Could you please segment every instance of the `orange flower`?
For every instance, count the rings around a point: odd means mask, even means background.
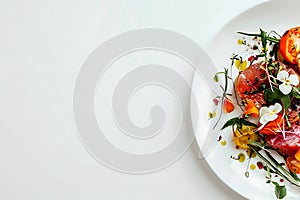
[[[229,98],[225,97],[224,100],[223,105],[223,109],[225,113],[229,113],[233,111],[234,110],[234,106],[233,103]]]
[[[277,118],[273,121],[268,122],[263,128],[259,130],[260,133],[268,135],[272,135],[276,134],[276,131],[279,131],[283,129],[284,119],[283,120],[283,115],[280,113],[279,113]]]
[[[246,109],[244,113],[246,115],[252,115],[253,117],[257,117],[259,116],[259,112],[255,105],[251,99],[250,99],[248,100],[247,100],[245,108]]]

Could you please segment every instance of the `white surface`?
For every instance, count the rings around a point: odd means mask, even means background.
[[[241,199],[218,180],[203,161],[197,160],[195,152],[191,149],[180,159],[170,167],[155,173],[140,175],[123,174],[112,170],[100,164],[90,156],[82,146],[76,134],[72,110],[72,97],[75,80],[80,67],[91,51],[101,43],[114,35],[133,29],[145,27],[154,27],[170,29],[186,35],[204,47],[222,25],[247,8],[264,1],[258,0],[202,1],[198,0],[184,1],[142,1],[134,0],[84,1],[64,0],[44,1],[32,0],[24,1],[18,0],[14,1],[2,0],[0,4],[0,22],[1,26],[0,39],[0,89],[1,93],[0,104],[0,131],[1,135],[0,146],[0,199],[40,199],[46,200],[59,199],[90,199],[203,199],[203,195],[208,199]]]

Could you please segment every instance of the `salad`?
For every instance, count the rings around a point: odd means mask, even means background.
[[[224,80],[221,86],[223,93],[215,97],[214,103],[221,107],[221,115],[225,113],[228,119],[222,126],[222,129],[230,129],[232,133],[232,140],[236,148],[240,151],[245,151],[249,159],[256,157],[258,158],[257,167],[265,171],[266,182],[274,186],[274,194],[279,199],[284,198],[287,194],[286,183],[295,187],[300,187],[300,180],[296,174],[300,174],[300,26],[287,30],[282,36],[274,31],[268,33],[262,29],[257,33],[252,33],[238,32],[240,37],[237,41],[238,46],[241,46],[243,51],[231,55],[231,66],[216,74],[214,80],[219,83],[221,78]],[[237,156],[231,156],[231,158],[242,162],[245,160],[245,154],[241,153]],[[209,113],[210,118],[217,117],[215,111]],[[233,113],[238,110],[240,114],[234,116]],[[249,171],[246,171],[244,176],[249,177]],[[233,70],[237,71],[237,75],[233,77]],[[232,84],[232,91],[229,91],[230,84]],[[279,181],[273,177],[281,177]]]

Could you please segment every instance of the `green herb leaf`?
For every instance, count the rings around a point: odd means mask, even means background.
[[[237,125],[239,129],[240,128],[242,127],[242,125],[251,126],[257,127],[257,125],[253,123],[242,118],[236,117],[234,118],[232,118],[225,123],[221,129],[222,130],[230,126]]]
[[[269,103],[275,103],[280,97],[281,96],[280,93],[279,89],[275,87],[273,87],[273,91],[272,92],[271,88],[264,90],[265,100]]]
[[[297,181],[300,181],[300,179],[297,175],[297,174],[292,171],[290,171],[291,176]]]
[[[291,103],[291,101],[289,95],[284,95],[280,97],[280,99],[282,103],[285,110],[287,110],[289,107]]]
[[[240,117],[237,117],[233,118],[229,120],[225,123],[221,129],[222,130],[230,126],[232,126],[238,123],[240,119],[238,118]]]
[[[264,90],[265,99],[268,103],[272,103],[272,104],[279,101],[281,102],[285,110],[287,110],[291,104],[291,100],[289,95],[283,95],[278,88],[274,87],[272,92],[271,88]]]
[[[292,96],[298,99],[300,99],[300,93],[299,88],[295,89],[294,87],[291,93],[292,95]]]
[[[264,48],[263,51],[266,52],[267,40],[267,33],[261,29],[260,30],[261,33],[259,34],[261,35],[262,47]]]
[[[242,125],[251,126],[257,127],[257,125],[251,122],[244,119],[240,119],[240,121]]]
[[[271,169],[270,168],[268,165],[265,165],[263,168],[268,174],[270,177],[270,173],[274,173],[276,172]]]
[[[275,191],[274,191],[277,198],[278,199],[283,199],[286,195],[287,193],[285,185],[281,186],[276,182],[272,182],[275,186]]]
[[[216,75],[213,77],[213,79],[215,82],[219,82],[219,79],[218,74],[214,74]]]

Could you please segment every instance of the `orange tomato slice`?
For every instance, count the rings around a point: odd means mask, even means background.
[[[282,37],[281,37],[279,45],[279,51],[282,56],[284,60],[288,61],[290,63],[294,64],[298,64],[299,62],[300,56],[299,58],[300,48],[300,27],[294,27],[296,28],[292,28],[286,31]]]

